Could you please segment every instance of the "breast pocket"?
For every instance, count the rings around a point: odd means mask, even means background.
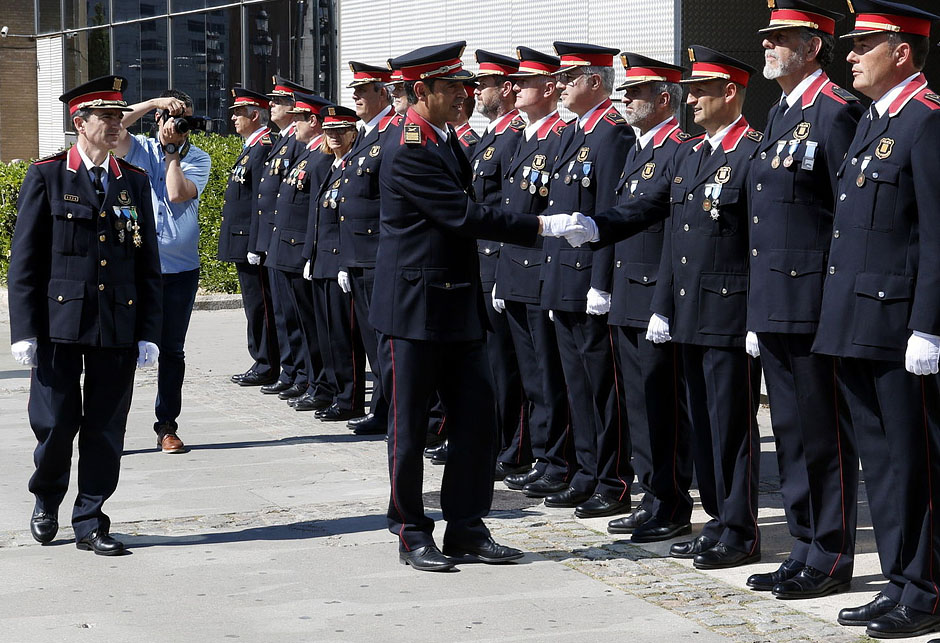
[[[569,251],[561,250],[559,258],[561,269],[562,299],[568,301],[584,300],[590,287],[592,263],[593,256],[591,252]]]
[[[898,196],[898,185],[901,174],[900,167],[886,160],[872,160],[864,172],[865,178],[861,188],[855,188],[868,192],[860,202],[865,203],[868,209],[864,212],[858,213],[862,216],[858,220],[862,221],[869,229],[884,232],[889,232],[893,230]]]
[[[682,226],[682,217],[679,215],[684,207],[687,199],[687,192],[684,187],[673,185],[670,191],[670,203],[672,210],[672,215],[670,218],[672,222],[672,229],[677,232]]]
[[[428,268],[423,270],[425,286],[426,320],[426,329],[434,331],[463,331],[472,315],[478,315],[476,294],[473,290],[471,282],[463,280],[457,281],[448,275],[448,270]]]
[[[53,251],[60,255],[75,255],[84,256],[88,254],[91,241],[96,232],[94,216],[96,210],[86,204],[63,202],[52,203],[53,227]]]
[[[709,212],[704,211],[704,197],[702,211],[705,232],[709,235],[723,237],[736,235],[739,229],[741,190],[737,188],[729,188],[723,186],[717,199],[713,199],[712,208]]]
[[[902,345],[906,338],[914,285],[913,278],[901,275],[891,275],[875,273],[859,273],[855,280],[856,312],[854,316],[852,341],[856,344],[887,348],[894,348]]]
[[[79,338],[84,298],[84,281],[54,279],[49,281],[48,292],[49,335],[50,339],[57,340],[75,341]]]
[[[115,341],[120,344],[132,344],[136,334],[136,311],[137,305],[136,288],[135,284],[122,284],[114,286],[114,295],[113,306]]]
[[[706,273],[701,275],[699,306],[699,324],[698,331],[704,334],[725,335],[745,335],[747,276],[742,274]]]
[[[768,250],[769,275],[767,284],[768,290],[771,294],[769,317],[773,321],[796,322],[815,322],[819,318],[826,259],[826,253],[822,251],[808,250]]]
[[[280,232],[280,246],[278,252],[278,263],[287,266],[294,266],[303,265],[302,253],[304,242],[304,233],[300,231],[285,229]]]

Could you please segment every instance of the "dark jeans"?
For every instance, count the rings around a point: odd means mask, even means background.
[[[193,270],[177,273],[163,274],[162,283],[163,309],[163,321],[158,364],[158,391],[155,404],[156,422],[153,429],[159,434],[177,430],[176,420],[181,412],[181,394],[185,371],[184,344],[192,312],[199,279],[199,268]]]

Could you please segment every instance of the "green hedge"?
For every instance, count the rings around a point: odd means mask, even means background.
[[[201,262],[201,288],[207,292],[238,293],[237,276],[233,264],[220,262],[216,258],[222,206],[229,171],[242,149],[242,139],[237,136],[222,136],[194,133],[191,137],[193,144],[207,152],[211,156],[212,166],[209,181],[200,200],[200,231],[199,250]],[[11,243],[16,217],[16,204],[19,188],[24,178],[29,164],[25,162],[7,164],[0,163],[0,284],[6,285]]]

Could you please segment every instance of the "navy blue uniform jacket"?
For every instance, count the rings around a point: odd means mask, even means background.
[[[248,138],[248,144],[239,155],[231,169],[225,192],[218,247],[218,260],[247,264],[247,253],[254,248],[251,243],[252,218],[258,210],[257,201],[260,180],[265,171],[264,165],[273,145],[274,141],[268,127]]]
[[[282,180],[286,178],[289,168],[299,151],[303,151],[303,144],[295,139],[293,124],[286,134],[275,141],[264,163],[261,177],[259,181],[255,214],[252,218],[249,234],[249,249],[257,253],[266,253],[270,243],[277,197]]]

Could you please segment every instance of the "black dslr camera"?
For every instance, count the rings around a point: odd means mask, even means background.
[[[211,130],[211,122],[208,118],[199,116],[171,116],[169,110],[163,109],[160,114],[162,122],[171,122],[176,132],[182,135],[188,133],[193,130],[206,132]]]

